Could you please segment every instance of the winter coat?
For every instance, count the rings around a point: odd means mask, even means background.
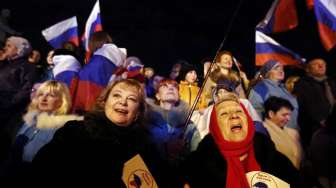
[[[194,84],[189,84],[189,83],[185,81],[181,81],[179,85],[179,92],[180,100],[182,100],[188,104],[191,108],[197,96],[199,89],[198,85],[197,87],[197,82],[193,83]],[[198,108],[199,105],[195,106]]]
[[[123,127],[116,125],[109,120],[102,111],[98,113],[90,113],[86,115],[84,121],[71,121],[57,131],[50,143],[49,143],[38,152],[33,161],[33,165],[36,175],[47,180],[53,180],[57,185],[64,186],[74,185],[79,186],[87,186],[102,187],[102,185],[109,187],[126,187],[122,180],[122,172],[124,163],[138,154],[142,157],[145,163],[160,187],[165,187],[166,183],[161,180],[168,176],[161,174],[163,164],[157,156],[154,148],[147,142],[147,138],[142,129],[134,123],[127,127]],[[55,177],[57,177],[57,182],[55,182]]]
[[[74,115],[53,115],[45,113],[30,112],[25,115],[24,118],[25,123],[19,131],[16,138],[16,142],[21,142],[19,143],[24,145],[15,145],[24,151],[18,151],[22,154],[21,158],[23,162],[31,162],[38,151],[53,138],[54,133],[68,121],[75,120],[83,120],[83,117]],[[25,143],[22,143],[23,140],[26,140]]]
[[[330,106],[329,102],[326,96],[325,87],[323,81],[317,81],[312,77],[308,76],[304,76],[295,84],[294,93],[297,97],[300,108],[299,111],[299,119],[298,119],[301,130],[301,135],[304,145],[309,145],[312,136],[315,130],[317,130],[320,126],[320,122],[327,119],[329,114]],[[335,99],[336,99],[336,81],[330,78],[329,77],[328,82]]]
[[[264,109],[264,104],[267,99],[272,96],[280,97],[285,99],[289,101],[294,108],[292,112],[291,118],[287,125],[290,128],[299,129],[298,122],[297,123],[299,106],[296,98],[285,88],[284,84],[278,83],[269,79],[263,79],[254,86],[250,92],[249,97],[250,98],[248,98],[255,109],[258,112],[259,116],[263,118],[265,114]]]
[[[184,125],[189,109],[188,105],[184,102],[180,101],[177,106],[174,107],[170,110],[166,110],[155,104],[154,100],[148,99],[146,101],[149,107],[146,113],[145,127],[149,133],[151,141],[154,143],[162,158],[168,161],[173,165],[177,165],[181,161],[192,151],[196,150],[197,146],[200,141],[200,135],[196,127],[193,123],[189,123],[186,128]]]
[[[189,183],[190,187],[194,188],[217,187],[226,187],[227,167],[226,161],[221,154],[211,135],[209,133],[201,142],[196,151],[191,154],[182,167],[185,181]],[[289,160],[275,149],[273,142],[265,135],[256,132],[254,136],[254,150],[257,161],[263,171],[272,174],[289,183],[294,188],[298,187],[299,180],[299,176],[298,172]]]
[[[24,57],[19,59],[4,61],[1,62],[0,75],[0,119],[2,123],[15,113],[16,114],[22,113],[26,107],[30,100],[30,93],[33,85],[37,77],[35,65],[28,63],[27,59]]]

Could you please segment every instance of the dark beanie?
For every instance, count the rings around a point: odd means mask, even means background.
[[[176,80],[179,84],[179,82],[185,80],[185,77],[187,73],[194,70],[196,71],[196,68],[192,65],[186,61],[184,60],[179,60],[179,62],[177,63],[181,64],[181,68],[178,76],[176,79]]]

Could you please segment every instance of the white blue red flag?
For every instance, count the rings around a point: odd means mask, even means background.
[[[91,34],[98,31],[102,31],[102,26],[100,13],[100,9],[99,0],[97,0],[90,15],[86,23],[85,28],[84,35],[83,33],[82,39],[86,52],[89,52],[89,41]]]
[[[111,79],[120,67],[125,67],[125,62],[126,56],[116,45],[112,44],[104,44],[100,49],[96,50],[91,58],[89,63],[82,68],[79,73],[78,87],[77,88],[76,95],[74,103],[74,110],[81,110],[88,111],[90,110],[103,89],[108,85]]]
[[[257,26],[258,29],[267,34],[271,33],[275,33],[287,31],[294,28],[298,25],[298,21],[296,9],[295,0],[274,0],[274,1],[266,16]]]
[[[77,20],[76,16],[70,18],[60,22],[50,27],[43,30],[42,34],[51,46],[56,49],[61,48],[64,43],[69,41],[74,43],[77,46],[79,46],[78,31],[78,27]]]
[[[335,46],[336,42],[336,1],[334,0],[315,0],[314,2],[314,6],[315,14],[317,19],[320,37],[322,42],[323,46],[328,50],[332,49]]]
[[[128,78],[132,78],[139,74],[141,74],[141,71],[144,66],[140,60],[139,58],[132,56],[130,58],[129,56],[126,60],[127,77]]]
[[[262,66],[266,61],[271,60],[277,60],[283,64],[286,65],[299,65],[305,61],[306,60],[302,58],[297,54],[281,45],[271,38],[263,33],[259,31],[256,31],[256,45],[255,49],[256,53],[256,57],[255,61],[257,66]]]

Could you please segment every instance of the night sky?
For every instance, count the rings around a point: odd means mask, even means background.
[[[213,58],[222,40],[227,33],[228,25],[240,0],[222,0],[218,1],[212,0],[201,1],[183,0],[174,0],[164,1],[154,0],[150,1],[146,0],[100,0],[103,29],[110,33],[117,46],[127,48],[129,56],[138,56],[146,66],[152,66],[161,74],[166,74],[174,62],[179,59],[184,59],[195,65],[199,69],[199,73],[202,73],[200,62],[205,57]],[[11,10],[12,16],[10,20],[10,26],[18,31],[23,32],[23,36],[30,40],[34,48],[38,49],[45,55],[51,48],[41,35],[41,30],[69,17],[76,15],[78,19],[80,37],[83,32],[84,25],[96,0],[67,1],[63,0],[40,0],[24,1],[12,0],[1,4],[1,8],[7,8]],[[273,0],[242,0],[242,5],[222,50],[230,50],[243,65],[250,78],[255,73],[254,61],[254,45],[255,26],[265,15]],[[326,52],[320,43],[313,11],[308,11],[303,0],[299,0],[297,5],[299,20],[299,27],[291,31],[270,36],[280,43],[308,59],[319,56],[325,58],[330,66],[334,71],[335,65],[336,51]]]

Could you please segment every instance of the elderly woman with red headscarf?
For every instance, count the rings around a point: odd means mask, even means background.
[[[280,153],[276,151],[275,147],[271,140],[265,135],[255,131],[254,125],[252,120],[244,106],[240,103],[237,96],[233,94],[228,94],[215,104],[211,114],[210,127],[210,132],[200,143],[196,151],[191,154],[182,167],[185,181],[191,188],[198,187],[215,187],[238,188],[246,188],[250,187],[245,174],[251,171],[263,171],[272,174],[289,183],[293,187],[297,187],[299,176],[295,168],[287,158]]]

